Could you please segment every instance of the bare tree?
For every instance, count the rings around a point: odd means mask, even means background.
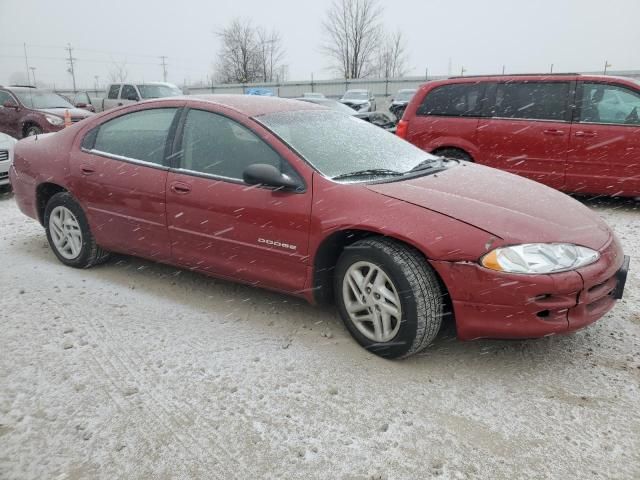
[[[362,78],[371,75],[375,69],[375,53],[378,49],[382,34],[382,29],[380,21],[382,10],[378,5],[377,0],[334,0],[323,23],[326,38],[326,42],[323,47],[324,52],[336,62],[334,68],[346,79]]]
[[[398,78],[404,76],[407,70],[407,66],[406,43],[402,32],[399,30],[392,34],[386,34],[377,52],[376,70],[377,76],[381,78]]]
[[[127,62],[125,61],[119,63],[114,61],[109,68],[108,74],[108,78],[110,83],[122,83],[126,81],[128,76]]]
[[[263,81],[268,82],[272,82],[276,80],[280,80],[280,72],[283,66],[281,64],[284,56],[284,52],[281,35],[275,29],[268,33],[266,29],[260,27],[256,29],[256,35],[258,42],[258,57],[261,69],[261,76]]]
[[[220,53],[219,51],[216,69],[219,81],[223,83],[242,83],[251,82],[256,79],[259,68],[258,47],[255,30],[250,21],[237,18],[232,21],[230,25],[216,33],[222,42]]]
[[[222,42],[221,48],[215,66],[217,80],[223,83],[244,83],[261,81],[268,82],[274,81],[282,68],[282,60],[284,56],[284,49],[281,35],[275,30],[269,31],[261,27],[254,27],[250,21],[236,18],[225,28],[217,33]]]

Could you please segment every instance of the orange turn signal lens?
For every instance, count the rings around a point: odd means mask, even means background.
[[[484,267],[494,270],[499,271],[503,271],[503,269],[498,262],[497,257],[497,251],[493,250],[482,258],[481,262]]]

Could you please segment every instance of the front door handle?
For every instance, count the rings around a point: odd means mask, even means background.
[[[87,176],[95,173],[95,170],[89,167],[81,167],[81,170],[82,174]]]
[[[553,129],[547,129],[542,132],[546,135],[556,136],[560,136],[564,135],[564,131],[563,130]]]
[[[597,136],[596,132],[590,131],[577,131],[575,134],[576,137],[581,137],[592,138]]]
[[[173,182],[170,184],[170,188],[174,193],[179,194],[186,194],[190,192],[191,191],[191,187],[187,184],[182,182]]]

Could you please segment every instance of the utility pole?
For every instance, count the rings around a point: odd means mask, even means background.
[[[74,93],[77,92],[75,74],[74,63],[76,59],[72,56],[72,53],[73,49],[70,43],[68,43],[66,49],[68,52],[69,56],[67,60],[67,61],[69,65],[68,72],[72,75],[73,85],[73,89]]]
[[[161,65],[163,69],[163,81],[166,82],[167,80],[167,66],[166,61],[167,57],[165,56],[160,56],[161,61],[162,61]]]
[[[553,72],[554,64],[552,63],[550,67],[550,73],[552,74]]]
[[[29,67],[32,72],[33,78],[33,85],[37,88],[36,79],[35,73],[36,67]]]
[[[507,66],[503,65],[502,68],[502,75],[506,74],[505,73],[505,67]]]
[[[428,80],[428,67],[426,67],[425,70],[425,80]]]
[[[94,75],[95,83],[95,89],[96,95],[99,88],[99,77],[98,75]]]
[[[612,65],[608,63],[608,60],[605,60],[604,70],[603,74],[606,75],[607,73],[607,69],[612,66]]]
[[[464,76],[465,72],[467,71],[464,67],[464,66],[461,67],[461,71],[460,75],[463,76]]]
[[[31,83],[30,82],[30,78],[28,61],[27,54],[26,43],[23,43],[24,51],[25,62],[26,80],[27,84]]]

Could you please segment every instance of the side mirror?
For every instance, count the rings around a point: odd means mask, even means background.
[[[87,107],[87,104],[83,102],[79,102],[78,104],[77,102],[75,106],[78,108],[82,108],[83,109]]]
[[[296,190],[301,186],[297,181],[279,171],[277,168],[272,165],[266,164],[251,164],[243,171],[243,179],[246,184],[251,185],[259,185],[279,189]]]
[[[4,102],[3,107],[6,108],[18,109],[18,105],[13,100],[9,99]]]
[[[137,95],[130,95],[125,98],[125,100],[132,101],[139,101],[139,99]]]

